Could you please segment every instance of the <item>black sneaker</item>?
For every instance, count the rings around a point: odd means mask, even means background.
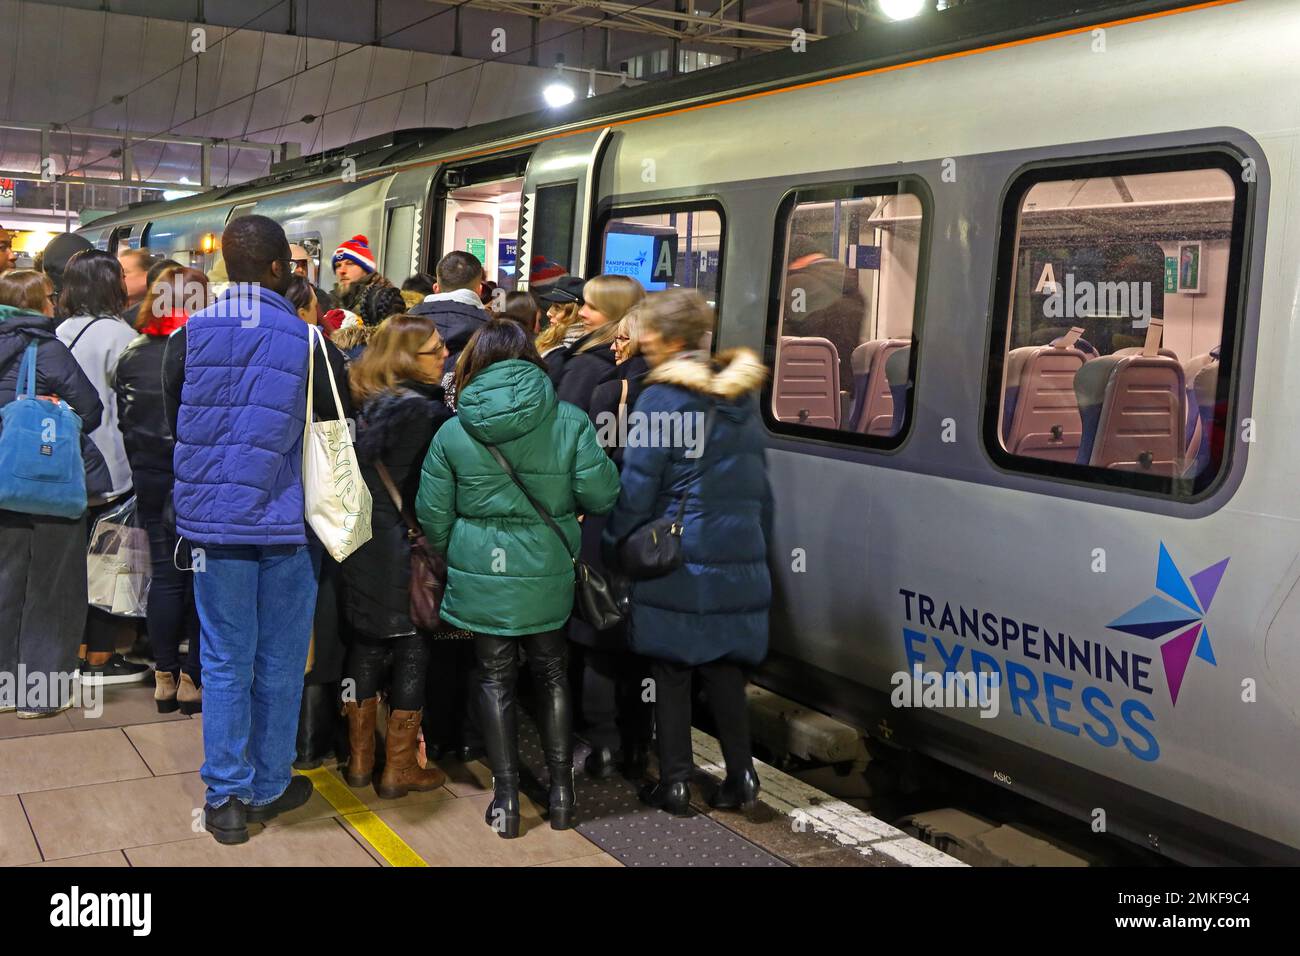
[[[304,776],[294,776],[281,796],[269,804],[261,806],[248,806],[247,811],[247,823],[264,823],[285,812],[293,810],[305,804],[310,798],[314,790],[311,780]]]
[[[247,820],[247,810],[244,803],[238,799],[232,798],[220,807],[214,808],[204,805],[204,827],[222,845],[233,845],[245,843],[249,838],[246,824]]]
[[[81,664],[81,681],[86,682],[93,682],[105,685],[143,682],[150,677],[152,669],[150,665],[128,661],[123,655],[114,653],[104,664],[94,665],[84,661]]]

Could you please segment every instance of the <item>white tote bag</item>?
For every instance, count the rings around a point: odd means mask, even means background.
[[[371,539],[372,498],[361,473],[335,380],[328,362],[324,366],[329,379],[337,413],[335,421],[313,421],[314,370],[317,336],[323,352],[323,333],[315,326],[309,326],[309,370],[303,448],[303,480],[306,520],[331,557],[340,563]]]

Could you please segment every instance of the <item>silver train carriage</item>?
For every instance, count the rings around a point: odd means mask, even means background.
[[[388,277],[398,281],[455,247],[475,252],[505,288],[606,271],[637,275],[648,288],[695,285],[719,306],[714,348],[748,346],[764,353],[774,375],[763,400],[777,504],[772,655],[756,681],[853,722],[886,744],[917,749],[1181,861],[1293,861],[1300,857],[1300,391],[1287,385],[1300,363],[1299,64],[1300,7],[1288,0],[1125,4],[1041,0],[969,8],[594,99],[564,116],[535,114],[466,130],[409,130],[276,167],[264,180],[175,202],[134,207],[81,230],[103,248],[141,245],[212,270],[225,222],[249,211],[273,217],[318,257],[327,287],[330,251],[357,232],[369,235]],[[981,703],[944,694],[996,686]]]

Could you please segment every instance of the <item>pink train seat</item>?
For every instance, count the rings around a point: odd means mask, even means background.
[[[839,428],[840,418],[839,355],[833,343],[822,337],[785,337],[781,339],[777,357],[773,399],[773,413],[778,420],[826,428]]]
[[[1004,448],[1012,454],[1062,461],[1076,461],[1083,429],[1074,387],[1075,375],[1092,356],[1076,346],[1083,329],[1076,328],[1046,346],[1029,346],[1012,350],[1008,355],[1004,380],[1003,433]]]
[[[1185,455],[1185,387],[1183,366],[1168,350],[1157,347],[1163,330],[1161,320],[1154,318],[1148,332],[1147,345],[1136,353],[1129,349],[1085,363],[1075,376],[1074,386],[1084,429],[1076,461],[1094,466],[1168,476],[1182,475]]]

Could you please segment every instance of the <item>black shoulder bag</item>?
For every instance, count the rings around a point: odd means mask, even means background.
[[[643,525],[627,536],[618,547],[620,569],[633,579],[644,580],[665,576],[681,567],[685,560],[682,544],[683,525],[686,503],[691,487],[700,476],[698,468],[680,495],[675,516],[669,511],[662,516]],[[703,463],[704,451],[711,434],[716,416],[716,406],[711,406],[706,417],[699,461]]]
[[[570,554],[575,570],[575,595],[574,614],[598,632],[620,625],[627,617],[628,601],[625,591],[594,568]],[[504,455],[494,445],[482,443],[523,494],[540,517],[560,540],[565,552],[569,553],[569,546],[562,530],[553,518],[528,490]]]

